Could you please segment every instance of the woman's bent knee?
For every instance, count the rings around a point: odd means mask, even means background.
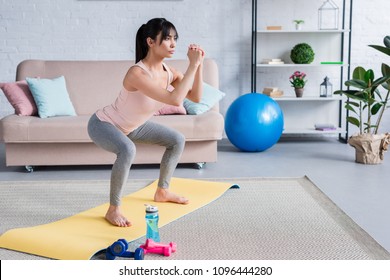
[[[184,148],[185,142],[185,136],[182,134],[178,132],[179,133],[176,133],[174,140],[175,144],[174,146],[180,147],[182,149]]]
[[[123,144],[119,147],[117,155],[117,157],[119,157],[124,161],[125,161],[129,164],[131,164],[133,161],[135,157],[136,153],[136,148],[135,144],[131,141],[128,141],[128,143]]]

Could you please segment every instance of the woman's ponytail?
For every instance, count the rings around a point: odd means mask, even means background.
[[[135,58],[135,62],[137,63],[141,60],[146,57],[148,51],[148,47],[146,41],[145,34],[146,24],[143,24],[138,30],[136,34],[136,41]]]

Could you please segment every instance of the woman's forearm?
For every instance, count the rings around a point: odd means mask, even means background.
[[[194,81],[192,88],[188,94],[187,98],[188,98],[192,101],[197,103],[200,102],[202,96],[203,90],[203,64],[201,64],[198,68],[195,76]]]
[[[198,66],[195,64],[190,64],[185,73],[183,78],[180,82],[175,88],[170,95],[172,99],[171,105],[175,105],[177,106],[181,105],[184,99],[188,94],[193,86],[198,75],[198,70],[200,66]]]

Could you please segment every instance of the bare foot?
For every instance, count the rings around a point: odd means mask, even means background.
[[[105,217],[107,221],[111,223],[113,225],[121,227],[128,227],[132,225],[131,222],[127,220],[127,218],[122,215],[120,211],[119,206],[116,206],[110,205]]]
[[[170,192],[168,189],[160,188],[158,187],[154,196],[154,201],[159,202],[171,202],[181,204],[188,204],[189,202],[189,200],[187,198],[183,197],[180,196]]]

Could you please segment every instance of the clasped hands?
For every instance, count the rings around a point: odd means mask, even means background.
[[[190,44],[188,48],[188,51],[187,55],[190,60],[190,61],[197,61],[200,65],[203,61],[203,59],[205,55],[205,52],[199,45],[195,44]]]

